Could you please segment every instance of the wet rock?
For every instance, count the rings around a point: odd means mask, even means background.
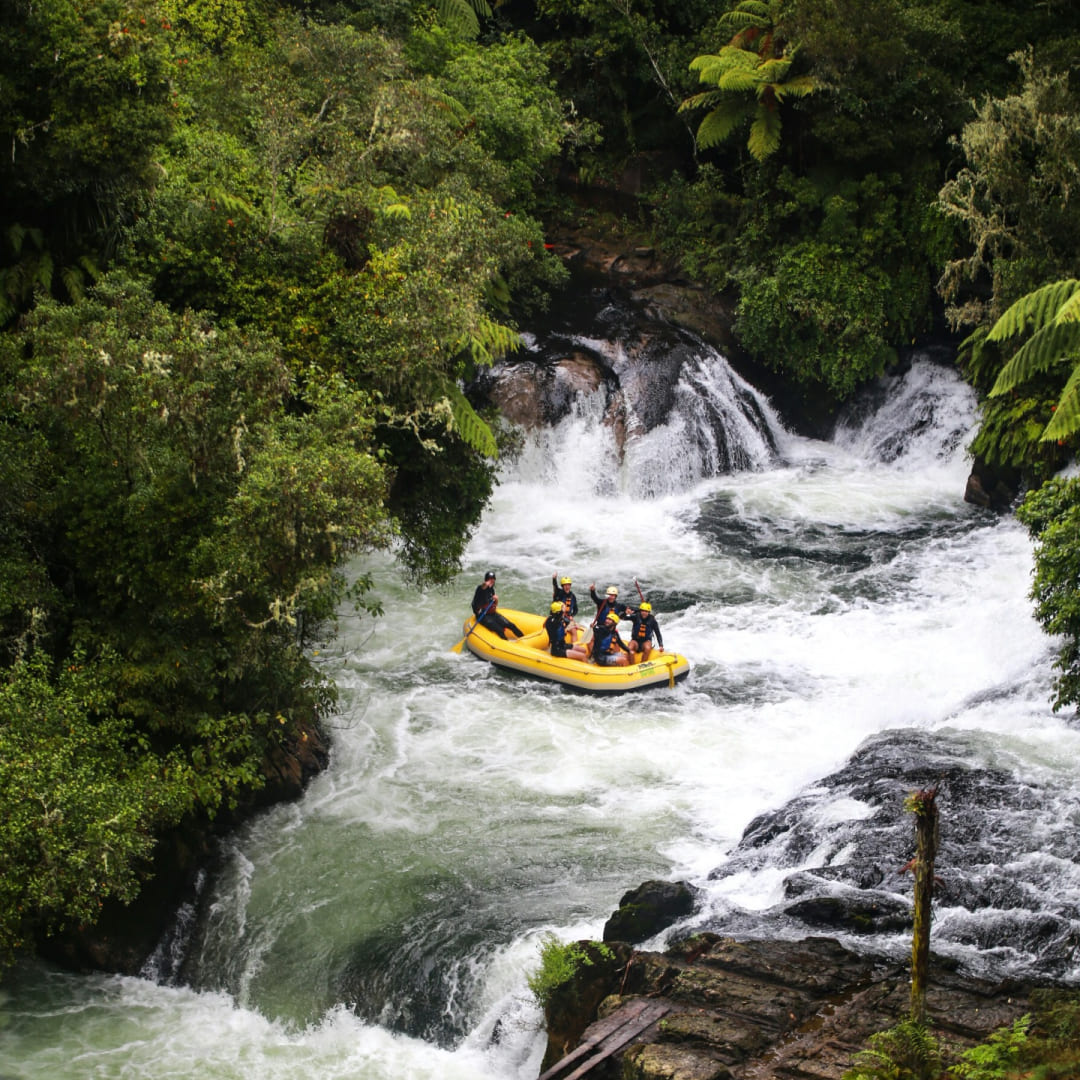
[[[691,913],[694,908],[694,892],[686,882],[670,882],[651,880],[624,894],[616,911],[604,926],[603,941],[622,941],[634,944],[653,936],[672,925],[680,918]]]
[[[633,952],[624,969],[611,971],[610,992],[580,1035],[582,1041],[595,1037],[623,1007],[645,998],[670,1010],[657,1024],[651,1025],[589,1072],[590,1080],[740,1080],[839,1080],[870,1035],[906,1016],[911,992],[905,967],[885,958],[857,954],[833,939],[812,937],[800,941],[738,940],[705,932],[677,943],[664,953]],[[1023,1014],[1029,1006],[1028,989],[1015,983],[995,983],[961,976],[939,962],[933,965],[928,1001],[931,1026],[954,1041],[969,1045]],[[559,1059],[550,1046],[545,1069]],[[589,993],[594,997],[599,989],[590,973]]]

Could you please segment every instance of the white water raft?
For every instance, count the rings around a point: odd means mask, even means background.
[[[500,610],[501,614],[525,633],[521,639],[504,640],[471,617],[464,623],[465,643],[472,653],[497,665],[586,691],[601,693],[617,693],[654,686],[672,686],[690,672],[689,660],[678,654],[654,649],[648,661],[639,661],[623,667],[602,667],[587,661],[551,656],[544,626],[545,616],[511,610]]]

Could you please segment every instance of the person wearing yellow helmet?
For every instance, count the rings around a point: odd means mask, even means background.
[[[592,658],[599,666],[625,666],[629,664],[631,655],[628,647],[618,634],[618,626],[621,616],[618,611],[611,608],[602,619],[597,621],[592,643]]]
[[[552,579],[553,590],[552,601],[558,600],[563,604],[566,614],[572,618],[578,614],[578,603],[576,595],[572,590],[572,580],[570,576],[557,577],[553,574]]]
[[[574,644],[569,629],[571,621],[565,612],[563,603],[555,598],[550,605],[550,612],[544,623],[550,645],[550,652],[553,657],[583,660],[587,658],[587,652]]]
[[[629,647],[632,654],[640,654],[641,661],[647,661],[654,648],[652,639],[655,635],[658,652],[663,652],[663,642],[659,626],[652,612],[652,604],[643,600],[637,609],[628,609],[627,615],[631,620],[632,626],[629,638]]]

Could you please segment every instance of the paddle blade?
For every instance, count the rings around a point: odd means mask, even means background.
[[[462,638],[452,647],[451,652],[456,654],[460,654],[465,643],[465,638]]]

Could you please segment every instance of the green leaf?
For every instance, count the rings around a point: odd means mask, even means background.
[[[760,161],[776,151],[779,147],[781,139],[781,123],[778,113],[774,110],[762,108],[757,111],[751,127],[748,143],[748,147],[752,155],[756,160]]]
[[[1080,364],[1077,364],[1073,369],[1059,398],[1052,418],[1041,435],[1040,441],[1054,441],[1066,439],[1080,430]]]
[[[1051,283],[1022,297],[1009,307],[997,321],[988,335],[988,340],[1000,341],[1029,330],[1036,330],[1054,320],[1062,307],[1070,301],[1075,301],[1080,288],[1080,281],[1069,279]]]
[[[732,99],[716,108],[703,119],[697,131],[697,140],[700,148],[706,149],[728,138],[748,114],[748,107],[738,100]]]
[[[991,397],[998,396],[1011,390],[1070,356],[1080,358],[1080,323],[1046,324],[1024,344],[1003,368],[990,392]]]

